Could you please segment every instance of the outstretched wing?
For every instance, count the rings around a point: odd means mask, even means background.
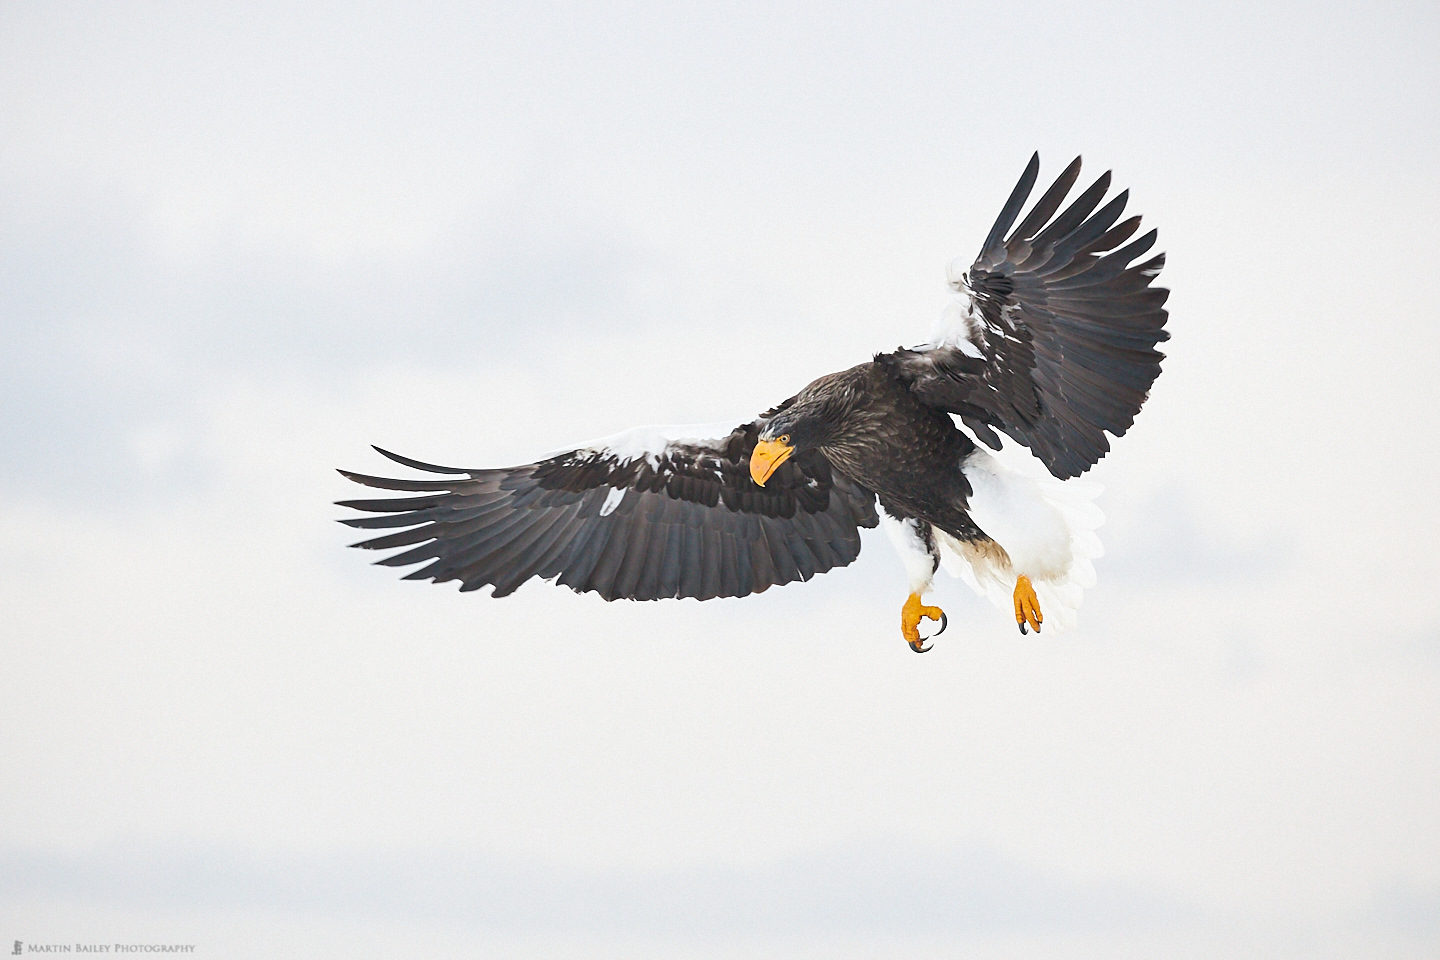
[[[1011,231],[1039,175],[1036,153],[1003,208],[974,263],[961,272],[952,264],[950,282],[960,296],[947,314],[947,323],[934,343],[896,353],[900,368],[921,400],[957,414],[982,440],[998,448],[997,428],[1027,446],[1060,479],[1079,476],[1110,449],[1106,433],[1123,436],[1140,409],[1160,369],[1168,290],[1150,286],[1165,262],[1163,253],[1135,264],[1156,242],[1154,229],[1128,244],[1141,223],[1138,215],[1119,221],[1129,195],[1125,190],[1101,206],[1112,177],[1107,171],[1057,215],[1079,173],[1082,161],[1077,157]]]
[[[368,486],[420,494],[412,497],[342,501],[340,505],[373,514],[341,521],[360,529],[408,528],[353,544],[365,549],[410,548],[376,562],[390,567],[424,563],[404,579],[458,580],[462,591],[493,585],[495,596],[508,595],[530,578],[554,579],[578,592],[593,591],[608,599],[742,596],[849,564],[861,550],[858,528],[877,525],[873,494],[836,471],[820,453],[793,456],[760,488],[749,476],[749,458],[763,420],[740,426],[719,439],[673,439],[675,431],[645,427],[530,464],[502,469],[455,469],[427,464],[375,448],[395,462],[448,479],[393,480],[340,471],[350,479]]]

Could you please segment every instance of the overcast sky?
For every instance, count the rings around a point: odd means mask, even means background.
[[[279,4],[0,4],[0,759],[0,942],[194,942],[199,957],[501,956],[598,957],[1434,957],[1440,949],[1440,599],[1435,589],[1439,462],[1440,19],[1433,4],[1094,4],[674,5]],[[945,263],[974,252],[1033,149],[1047,177],[1080,152],[1092,176],[1109,167],[1169,253],[1170,357],[1136,426],[1097,467],[1107,552],[1073,633],[1020,639],[1011,619],[942,577],[934,594],[951,623],[928,657],[911,656],[894,629],[908,581],[882,534],[851,567],[746,600],[612,604],[539,583],[504,601],[399,579],[354,550],[331,501],[355,494],[333,467],[384,472],[371,442],[432,462],[500,466],[637,424],[747,418],[819,375],[926,336],[946,300]]]

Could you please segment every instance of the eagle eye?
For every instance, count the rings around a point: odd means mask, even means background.
[[[783,434],[777,438],[777,441],[783,444],[790,444],[790,434]]]

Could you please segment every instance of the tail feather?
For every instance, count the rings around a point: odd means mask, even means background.
[[[936,531],[943,567],[1007,613],[1013,611],[1013,592],[1018,575],[1029,575],[1039,600],[1047,634],[1074,626],[1084,590],[1095,584],[1094,562],[1104,550],[1096,532],[1105,517],[1095,502],[1102,488],[1091,480],[1060,481],[1048,476],[1031,476],[1001,464],[996,458],[979,450],[965,462],[965,472],[973,488],[969,511],[976,524],[1002,548],[979,549]]]

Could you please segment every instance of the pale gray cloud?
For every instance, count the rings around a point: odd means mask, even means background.
[[[306,855],[202,848],[107,848],[75,854],[11,848],[2,857],[9,867],[0,897],[45,896],[75,898],[91,907],[245,909],[319,915],[340,922],[375,916],[455,922],[495,931],[655,937],[685,935],[738,937],[802,933],[918,936],[1024,930],[1044,933],[1142,930],[1165,925],[1193,926],[1203,918],[1194,909],[1156,890],[1056,876],[980,844],[921,851],[905,843],[853,840],[835,847],[747,867],[702,864],[655,871],[591,870],[440,850],[388,853],[362,850]]]
[[[1179,487],[1157,490],[1146,501],[1121,501],[1110,509],[1120,517],[1105,533],[1112,546],[1109,556],[1099,561],[1105,577],[1141,589],[1161,585],[1238,584],[1282,577],[1300,562],[1296,545],[1279,532],[1267,532],[1264,542],[1239,543],[1218,532],[1204,531],[1199,511]]]

